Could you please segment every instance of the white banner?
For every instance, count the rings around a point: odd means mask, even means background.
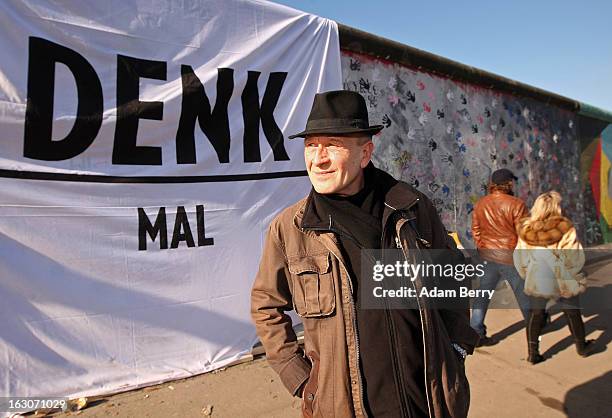
[[[146,0],[64,1],[16,0],[0,2],[0,273],[0,396],[80,396],[107,393],[212,370],[232,361],[249,350],[256,337],[250,318],[250,292],[268,222],[279,210],[303,197],[310,188],[304,169],[302,141],[286,141],[287,135],[303,130],[315,92],[342,88],[337,26],[334,22],[265,1],[231,0],[205,1]]]

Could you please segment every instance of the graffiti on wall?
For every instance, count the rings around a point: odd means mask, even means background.
[[[527,98],[521,98],[444,78],[364,55],[342,51],[343,88],[359,92],[366,98],[371,123],[381,123],[386,127],[374,140],[376,146],[373,160],[375,164],[395,177],[411,184],[430,197],[447,229],[458,232],[461,242],[467,247],[473,247],[471,232],[471,214],[477,200],[485,194],[490,173],[500,168],[510,168],[518,178],[516,194],[530,205],[541,192],[558,189],[564,197],[564,210],[577,226],[580,234],[584,229],[582,189],[580,182],[579,150],[573,113]]]
[[[590,127],[596,127],[598,135],[585,146],[581,157],[582,169],[588,181],[584,182],[590,187],[585,187],[585,194],[592,203],[592,209],[587,212],[587,240],[592,239],[599,241],[611,242],[612,238],[612,135],[612,125],[603,124],[603,129],[597,129],[598,124],[588,121],[586,130]],[[584,139],[588,141],[592,135],[587,135]],[[599,122],[600,128],[603,123]]]
[[[591,118],[583,116],[578,116],[578,135],[582,148],[580,160],[581,160],[581,180],[585,202],[585,211],[584,215],[585,219],[585,242],[589,245],[601,244],[604,240],[600,223],[600,187],[599,183],[600,177],[599,173],[601,157],[601,132],[607,125],[607,123]]]

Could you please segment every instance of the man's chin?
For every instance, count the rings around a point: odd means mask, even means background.
[[[322,194],[332,194],[336,192],[336,188],[331,186],[313,184],[313,187],[317,193]]]

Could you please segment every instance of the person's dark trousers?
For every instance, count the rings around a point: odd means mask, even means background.
[[[527,321],[526,334],[527,332],[528,354],[528,361],[533,364],[543,361],[544,359],[539,352],[539,338],[546,321],[545,314],[545,310],[548,299],[535,297],[529,297],[531,309]]]
[[[529,360],[531,363],[538,362],[543,360],[539,354],[539,337],[544,326],[545,322],[545,310],[548,299],[537,297],[529,297],[531,308],[529,318],[527,322],[527,333]],[[585,339],[585,331],[577,296],[567,299],[561,298],[558,302],[561,306],[561,310],[565,315],[579,355],[585,355],[587,350],[587,343]]]

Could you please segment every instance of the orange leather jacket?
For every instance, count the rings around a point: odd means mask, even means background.
[[[513,251],[518,241],[517,228],[520,219],[529,214],[524,202],[520,199],[511,195],[499,191],[495,191],[478,200],[472,215],[472,232],[475,243],[483,259],[503,264],[513,265]]]

